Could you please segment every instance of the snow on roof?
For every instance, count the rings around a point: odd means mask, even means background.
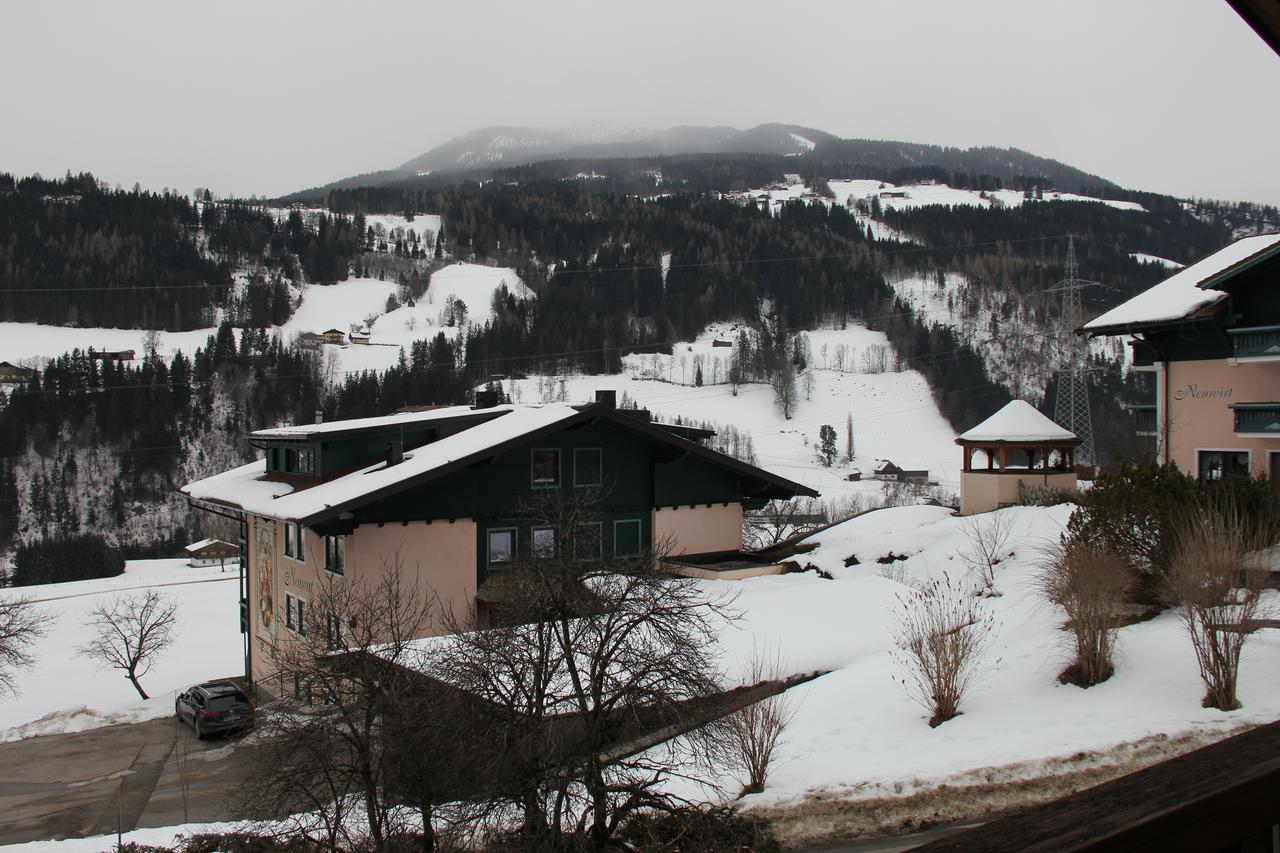
[[[372,492],[398,485],[489,448],[568,419],[578,414],[577,409],[565,404],[541,406],[499,407],[498,417],[405,453],[401,463],[389,467],[382,461],[329,481],[298,491],[286,483],[263,479],[266,462],[262,460],[186,485],[181,491],[191,497],[238,507],[246,512],[284,520],[304,520],[338,506],[346,504]],[[350,428],[353,422],[335,422],[334,427]]]
[[[1203,286],[1219,278],[1222,274],[1262,253],[1276,249],[1280,244],[1280,233],[1240,239],[1196,263],[1183,269],[1156,285],[1106,312],[1083,326],[1086,331],[1099,331],[1116,327],[1176,320],[1188,317],[1200,310],[1215,304],[1227,296],[1224,292]]]
[[[189,553],[194,553],[203,549],[211,545],[224,545],[230,547],[236,547],[224,541],[214,538],[207,538],[191,544],[185,547],[183,550]]]
[[[510,411],[512,406],[501,406],[491,410],[475,410],[466,404],[414,412],[406,412],[383,416],[336,421],[318,424],[304,424],[258,430],[250,435],[254,438],[303,438],[311,435],[358,430],[386,428],[413,425],[489,411]]]
[[[971,442],[1015,442],[1070,441],[1077,439],[1075,434],[1063,428],[1023,400],[1013,400],[983,422],[959,436],[958,441]]]

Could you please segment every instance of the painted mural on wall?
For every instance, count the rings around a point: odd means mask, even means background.
[[[259,632],[271,637],[274,631],[274,600],[276,545],[276,524],[272,522],[259,522],[254,523],[254,556],[257,584],[257,593],[256,608]]]

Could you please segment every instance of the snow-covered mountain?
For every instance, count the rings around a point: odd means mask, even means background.
[[[636,128],[605,122],[593,122],[561,130],[511,126],[494,126],[483,128],[448,141],[402,164],[397,171],[417,173],[473,168],[480,166],[511,165],[549,159],[587,157],[628,157],[670,154],[727,152],[788,155],[809,153],[819,143],[837,139],[824,131],[783,124],[765,124],[746,130],[723,126],[680,126],[666,129]]]

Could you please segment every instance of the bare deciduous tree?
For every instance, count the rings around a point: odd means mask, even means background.
[[[774,753],[787,727],[794,718],[796,710],[791,699],[784,694],[774,694],[737,711],[727,719],[729,746],[734,762],[745,776],[739,796],[763,791]],[[756,648],[748,664],[747,683],[752,684],[781,680],[787,675],[780,659]]]
[[[47,633],[49,615],[34,605],[29,599],[20,598],[0,602],[0,695],[18,693],[15,682],[16,670],[31,668],[35,662],[32,652],[33,645]]]
[[[1187,516],[1177,527],[1177,535],[1166,583],[1165,597],[1177,607],[1192,644],[1205,688],[1204,706],[1229,711],[1241,707],[1237,694],[1239,666],[1243,649],[1257,619],[1271,568],[1259,559],[1259,550],[1274,544],[1264,525],[1253,523],[1229,500],[1215,502]]]
[[[710,598],[697,582],[662,571],[663,543],[630,556],[601,557],[591,533],[599,510],[594,497],[551,495],[526,504],[524,514],[555,531],[554,547],[523,555],[503,578],[504,595],[487,631],[458,631],[440,665],[447,681],[501,711],[490,716],[484,740],[504,745],[494,777],[505,781],[492,798],[497,813],[516,817],[522,849],[604,849],[630,817],[648,809],[670,810],[682,802],[668,787],[673,777],[711,782],[716,761],[723,758],[723,730],[708,724],[720,689],[714,639],[732,615],[727,600]]]
[[[743,516],[743,535],[745,543],[750,547],[758,550],[777,544],[790,537],[816,529],[825,523],[824,506],[818,501],[806,498],[772,499],[762,508]]]
[[[1038,581],[1038,589],[1044,599],[1063,610],[1074,641],[1074,661],[1060,676],[1061,681],[1088,687],[1109,679],[1114,670],[1113,657],[1116,635],[1124,616],[1124,608],[1137,584],[1137,576],[1130,562],[1104,543],[1071,538],[1051,548],[1043,572]]]
[[[367,580],[330,575],[314,583],[300,630],[275,646],[274,674],[268,678],[281,700],[277,712],[261,714],[254,759],[259,767],[243,790],[244,805],[277,819],[274,831],[333,849],[349,849],[365,845],[380,851],[405,828],[394,785],[388,785],[388,775],[399,773],[403,759],[432,764],[426,735],[444,721],[427,707],[416,708],[416,730],[399,724],[408,701],[429,701],[413,688],[414,673],[422,668],[417,638],[428,632],[438,608],[433,594],[404,569],[400,553],[394,554]],[[421,809],[422,829],[429,850],[433,823],[430,802],[413,804]]]
[[[959,555],[973,573],[977,575],[984,595],[995,595],[995,567],[1011,554],[1010,542],[1012,531],[1012,518],[1008,512],[997,511],[969,517],[964,523],[962,529],[969,545]]]
[[[981,672],[983,661],[994,635],[993,617],[982,613],[976,598],[971,594],[967,584],[954,582],[945,575],[940,579],[929,581],[900,599],[900,609],[895,639],[897,650],[894,657],[906,673],[902,682],[910,695],[930,713],[929,725],[935,727],[959,714],[963,698]]]
[[[85,624],[93,631],[91,639],[79,648],[80,653],[124,672],[142,699],[150,698],[138,680],[149,671],[156,660],[172,643],[177,622],[175,602],[153,589],[138,594],[116,597],[91,609]]]

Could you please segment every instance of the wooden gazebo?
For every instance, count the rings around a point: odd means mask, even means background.
[[[988,511],[1017,503],[1021,485],[1033,485],[1062,490],[1075,490],[1074,451],[1081,440],[1022,400],[1014,400],[986,420],[958,437],[955,442],[963,449],[963,467],[961,477],[961,514],[966,515]],[[980,451],[983,457],[975,467],[975,458]]]

